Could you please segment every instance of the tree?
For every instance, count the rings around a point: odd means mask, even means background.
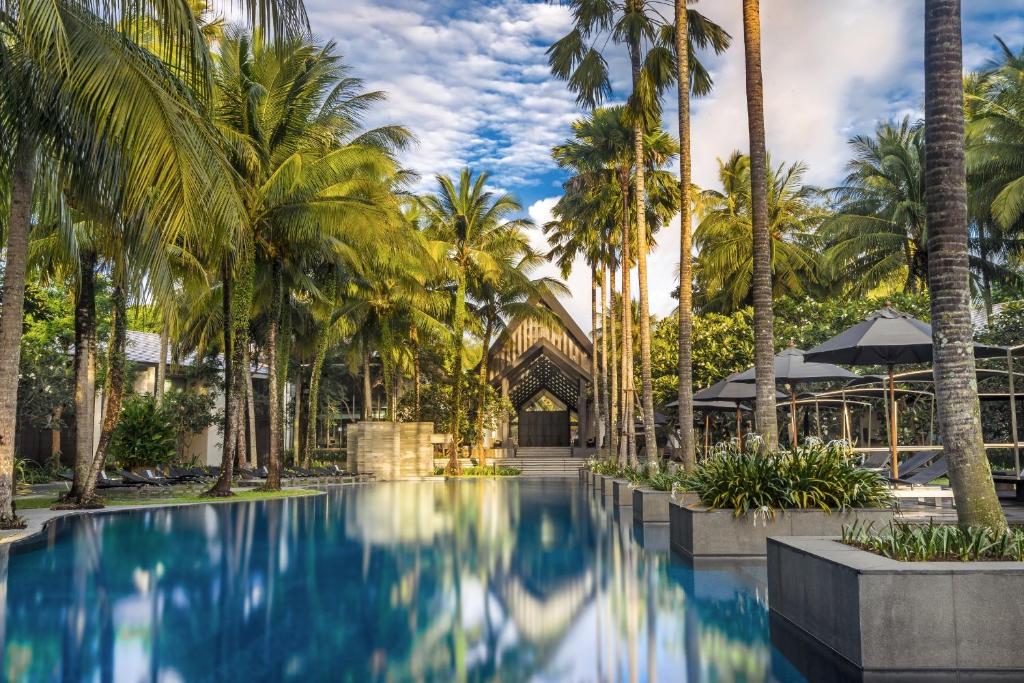
[[[977,393],[970,307],[966,181],[964,154],[964,103],[962,73],[961,9],[959,0],[925,0],[925,137],[926,199],[933,340],[933,365],[938,422],[957,505],[958,520],[962,526],[986,526],[998,531],[1006,530],[1006,521],[996,493],[984,447],[979,400]]]
[[[625,48],[629,59],[632,91],[623,113],[625,123],[631,127],[634,158],[644,160],[644,139],[646,128],[660,117],[660,96],[675,77],[673,28],[649,0],[625,0],[621,2],[608,2],[604,0],[567,0],[574,19],[573,29],[548,49],[549,63],[555,76],[568,82],[579,103],[590,108],[598,107],[611,90],[607,61],[596,46],[610,41]],[[640,341],[642,404],[648,459],[654,460],[657,455],[650,353],[651,336],[647,275],[648,234],[646,223],[646,187],[643,164],[637,164],[633,210],[636,222],[636,253],[640,307]],[[688,60],[688,66],[706,87],[710,88],[710,78],[704,68],[693,60]],[[623,257],[623,296],[628,303],[630,259]],[[693,27],[724,34],[720,27],[701,17],[693,22]],[[633,389],[632,371],[631,367],[624,374],[628,406]],[[627,254],[630,249],[629,233],[624,231],[623,250]],[[625,326],[629,319],[624,318],[623,340],[630,342]],[[687,38],[692,44],[696,31],[687,30]],[[633,422],[629,419],[626,430],[632,429]]]
[[[433,240],[438,261],[449,266],[447,276],[453,291],[451,323],[452,337],[452,425],[453,445],[447,470],[454,472],[459,470],[460,435],[464,414],[463,397],[464,339],[467,331],[466,316],[467,295],[473,283],[499,283],[503,275],[510,254],[527,252],[530,243],[524,230],[533,224],[529,219],[512,217],[523,210],[518,202],[509,194],[498,195],[487,189],[488,173],[474,174],[470,168],[461,170],[457,183],[447,176],[437,176],[438,191],[423,199],[428,225],[427,238]]]
[[[770,450],[777,447],[778,433],[775,397],[772,297],[772,270],[771,237],[768,224],[767,152],[764,125],[764,98],[761,65],[761,52],[759,0],[743,0],[743,15],[746,85],[750,150],[751,198],[751,223],[753,235],[752,261],[752,295],[754,311],[755,363],[756,375],[756,398],[755,413],[756,427]]]
[[[691,33],[690,26],[691,11],[686,8],[686,0],[674,0],[675,28],[676,78],[678,101],[678,125],[680,146],[680,240],[678,330],[678,367],[677,416],[679,425],[690,425],[693,420],[693,390],[692,341],[693,331],[692,308],[692,231],[690,206],[691,176],[690,118],[690,91],[696,90],[697,82],[691,75],[690,63],[693,58],[690,48],[690,41],[699,43],[701,47],[711,46],[719,54],[725,51],[731,42],[731,37],[725,31],[698,28]],[[680,452],[683,468],[688,471],[696,465],[696,454],[692,430],[680,428]],[[705,19],[693,11],[694,22],[698,24]]]

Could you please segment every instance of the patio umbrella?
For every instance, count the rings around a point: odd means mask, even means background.
[[[709,445],[710,415],[711,411],[729,411],[736,410],[738,414],[739,411],[748,409],[732,401],[726,400],[693,400],[693,406],[694,410],[701,410],[705,412],[704,423],[703,427],[704,431],[705,453],[709,452]],[[674,401],[664,404],[664,408],[670,408],[678,405],[678,401]]]
[[[848,365],[885,365],[888,371],[889,399],[888,404],[889,436],[893,478],[898,478],[895,390],[893,370],[895,364],[931,363],[933,358],[932,335],[931,326],[891,307],[887,306],[870,315],[865,319],[805,353],[805,359],[809,361],[842,363]],[[974,351],[976,357],[1002,357],[1006,355],[1005,348],[975,344]]]
[[[711,386],[700,390],[693,394],[694,404],[709,402],[728,402],[736,407],[737,438],[742,438],[741,425],[740,403],[756,399],[756,386],[750,384],[733,382],[726,378]],[[780,392],[776,392],[778,398],[787,398]]]
[[[774,357],[775,383],[788,385],[790,391],[791,433],[793,446],[797,444],[798,432],[796,418],[797,385],[805,383],[837,381],[847,381],[860,378],[858,374],[830,363],[818,362],[810,362],[806,359],[805,352],[792,345]],[[732,382],[747,383],[756,382],[756,374],[753,367],[746,371],[732,375],[727,379]]]

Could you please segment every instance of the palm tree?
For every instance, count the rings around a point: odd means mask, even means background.
[[[488,282],[499,283],[505,271],[503,260],[511,254],[527,252],[529,242],[524,230],[533,224],[529,219],[512,218],[523,210],[511,194],[496,195],[485,187],[490,175],[485,172],[475,175],[468,167],[461,171],[457,184],[448,176],[437,176],[438,191],[423,200],[429,227],[427,234],[432,241],[440,262],[446,262],[450,269],[448,276],[454,290],[451,321],[453,340],[451,352],[453,397],[452,412],[453,445],[448,466],[449,471],[458,471],[461,428],[464,414],[463,397],[464,338],[466,333],[466,299],[472,283]]]
[[[1002,532],[1008,525],[996,495],[983,440],[976,376],[970,308],[966,185],[964,153],[964,96],[962,76],[962,46],[960,0],[925,0],[925,77],[926,205],[929,230],[929,279],[931,291],[935,391],[940,431],[950,469],[950,480],[956,500],[958,520],[962,526],[983,526]]]
[[[751,166],[749,157],[735,151],[727,161],[719,161],[719,177],[724,190],[707,190],[700,193],[699,223],[695,233],[695,243],[698,249],[697,268],[701,308],[729,313],[751,302],[755,267],[752,240]],[[774,277],[774,296],[802,295],[818,279],[818,261],[812,240],[815,231],[825,214],[817,201],[820,195],[818,189],[802,184],[806,168],[801,162],[769,168],[767,182],[771,267]]]
[[[566,0],[575,20],[573,29],[548,49],[549,63],[556,77],[567,81],[581,105],[594,108],[600,105],[611,89],[607,62],[596,45],[611,42],[625,48],[630,62],[632,92],[623,113],[625,122],[631,127],[634,158],[644,160],[644,138],[647,127],[660,118],[660,96],[676,74],[672,61],[674,57],[674,29],[669,21],[665,21],[652,0]],[[633,208],[636,222],[636,255],[639,285],[642,404],[648,459],[655,459],[657,455],[650,353],[650,319],[647,275],[648,230],[646,224],[646,187],[643,163],[636,167],[636,185]],[[724,35],[724,30],[696,14],[692,30],[686,30],[689,43],[711,40],[710,33]],[[710,79],[705,69],[690,59],[687,64],[709,89]],[[628,302],[630,259],[624,257],[623,295]],[[631,396],[633,388],[630,369],[624,381]],[[628,233],[623,241],[624,252],[631,250]],[[627,430],[632,428],[633,421],[628,420]],[[699,35],[698,30],[706,30],[709,34]],[[624,341],[629,338],[624,328]]]
[[[750,150],[751,196],[751,222],[753,234],[752,261],[752,293],[754,312],[756,391],[755,417],[757,428],[769,449],[776,449],[778,441],[778,432],[775,399],[772,287],[771,238],[768,223],[767,153],[764,125],[764,100],[761,59],[759,0],[743,0],[743,15],[746,85]]]
[[[711,46],[717,54],[723,53],[731,42],[731,37],[722,30],[703,29],[698,26],[705,18],[686,7],[686,0],[674,0],[675,26],[674,44],[676,56],[676,77],[678,100],[678,124],[680,146],[680,238],[678,333],[679,376],[678,381],[678,425],[685,426],[693,424],[692,337],[692,231],[690,207],[691,170],[690,123],[690,93],[699,96],[705,93],[698,89],[698,79],[691,77],[690,62],[696,59],[690,49],[690,42],[696,42],[700,48]],[[681,460],[684,470],[691,470],[697,462],[692,429],[681,427],[679,431]],[[691,13],[695,27],[691,34]]]
[[[226,409],[229,435],[238,432],[247,368],[244,361],[252,316],[257,258],[271,263],[271,310],[276,313],[282,290],[283,244],[291,241],[318,242],[340,262],[381,238],[387,212],[397,208],[391,192],[397,173],[391,152],[407,143],[410,134],[398,127],[359,131],[360,113],[382,97],[381,93],[360,93],[361,81],[350,77],[331,43],[321,45],[295,38],[273,48],[236,29],[223,38],[215,79],[217,98],[216,121],[234,170],[239,193],[246,198],[247,221],[228,238],[223,256],[230,334],[230,379]],[[225,439],[221,474],[210,495],[229,495],[235,438]],[[268,368],[277,368],[277,339],[280,322],[272,314],[268,329]],[[270,390],[272,422],[280,427],[282,411],[278,392],[279,376]],[[268,470],[276,466],[280,440],[272,429]],[[279,484],[274,476],[268,476],[268,488]]]

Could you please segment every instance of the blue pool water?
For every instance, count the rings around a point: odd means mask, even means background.
[[[798,681],[801,677],[769,643],[764,564],[722,562],[697,569],[667,554],[667,527],[642,529],[615,518],[575,482],[469,480],[452,482],[374,484],[331,488],[327,495],[262,503],[155,509],[69,519],[55,526],[43,540],[0,551],[0,636],[5,681],[505,681]]]

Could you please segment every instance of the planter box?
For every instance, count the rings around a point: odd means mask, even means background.
[[[761,519],[755,524],[751,514],[736,519],[732,510],[712,510],[696,505],[687,505],[671,501],[670,506],[670,531],[672,548],[688,556],[765,556],[767,552],[767,538],[771,536],[835,536],[840,534],[843,526],[862,520],[875,523],[876,527],[886,526],[894,515],[892,509],[861,509],[829,513],[819,510],[793,510],[777,511],[774,518],[764,523]]]
[[[1021,625],[1024,621],[1024,562],[901,562],[847,546],[832,538],[770,538],[768,545],[769,604],[773,619],[811,637],[827,652],[865,672],[881,676],[903,674],[902,680],[915,680],[927,673],[966,672],[1001,675],[1000,680],[1022,680],[1008,672],[1024,673],[1024,650],[1021,646]]]
[[[613,494],[614,479],[608,475],[602,478],[602,493],[603,499],[607,502],[612,502]]]
[[[633,504],[631,483],[627,480],[623,479],[613,479],[613,492],[612,501],[615,507],[621,507],[630,506]]]
[[[634,522],[639,524],[656,523],[667,523],[669,519],[669,502],[672,494],[667,491],[658,491],[644,487],[633,488],[633,499],[632,504]]]

